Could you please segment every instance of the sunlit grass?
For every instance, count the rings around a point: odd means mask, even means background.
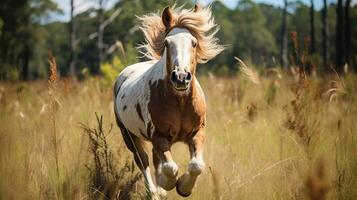
[[[195,199],[308,199],[312,191],[323,189],[319,181],[326,183],[326,199],[353,199],[357,194],[357,126],[355,122],[357,118],[357,78],[354,74],[344,77],[344,93],[338,93],[331,99],[328,92],[333,86],[331,77],[321,78],[308,78],[308,87],[300,89],[304,98],[297,97],[296,88],[303,87],[288,75],[283,74],[281,79],[273,79],[261,75],[259,84],[253,83],[244,76],[225,78],[210,76],[198,77],[206,95],[208,105],[205,154],[206,169],[199,179],[197,185],[190,198]],[[132,164],[132,156],[126,148],[116,126],[113,111],[112,88],[104,85],[100,79],[91,78],[83,82],[73,83],[69,81],[58,80],[56,95],[58,102],[58,109],[55,114],[56,125],[57,149],[53,145],[53,126],[51,122],[51,98],[46,81],[41,81],[22,83],[0,83],[0,199],[89,199],[93,193],[101,191],[91,187],[90,167],[94,165],[90,149],[90,141],[80,124],[84,124],[90,128],[97,127],[95,112],[103,116],[103,126],[106,131],[114,124],[113,130],[106,136],[109,147],[113,153],[113,168],[119,171],[127,163]],[[173,146],[173,154],[182,174],[186,170],[189,157],[187,147],[181,143]],[[131,190],[133,199],[143,194],[144,184],[141,178]],[[320,180],[317,171],[319,163],[323,163],[324,173]],[[174,190],[168,194],[169,199],[180,199]],[[135,172],[129,172],[129,177],[122,182],[129,181],[138,170],[135,166]],[[299,103],[298,112],[294,111],[292,100]],[[300,128],[288,126],[291,121],[296,121]],[[56,155],[58,160],[58,173],[56,167]],[[307,184],[310,179],[316,184]]]

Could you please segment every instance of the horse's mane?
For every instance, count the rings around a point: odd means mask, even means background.
[[[185,28],[189,30],[192,35],[198,40],[197,53],[197,63],[205,63],[224,50],[223,46],[218,44],[218,40],[215,36],[219,29],[214,21],[210,7],[200,9],[196,11],[193,9],[185,9],[180,8],[172,8],[173,26]],[[164,49],[164,42],[166,35],[166,28],[159,13],[151,13],[138,18],[141,20],[141,24],[140,29],[144,32],[146,43],[140,46],[144,55],[150,59],[158,60],[163,55]]]

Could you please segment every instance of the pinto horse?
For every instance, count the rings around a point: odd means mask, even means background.
[[[222,46],[218,45],[218,39],[214,37],[218,30],[212,16],[210,8],[203,8],[196,5],[193,9],[187,9],[166,7],[163,11],[161,16],[157,14],[150,14],[139,18],[142,22],[141,27],[147,42],[140,47],[144,49],[143,53],[152,61],[142,62],[127,67],[118,75],[114,88],[114,109],[117,122],[127,147],[134,155],[135,162],[142,172],[149,190],[153,195],[162,194],[176,187],[178,194],[185,197],[190,195],[195,184],[197,178],[201,173],[205,166],[202,153],[205,136],[204,130],[206,121],[206,106],[204,94],[196,77],[196,63],[205,63],[223,50]],[[180,141],[187,144],[191,155],[191,160],[188,167],[188,171],[178,178],[178,166],[174,161],[170,151],[171,145]],[[152,152],[157,186],[155,186],[150,173],[148,156],[144,147],[143,141],[150,141],[153,147]]]

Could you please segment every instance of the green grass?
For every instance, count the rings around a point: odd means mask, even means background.
[[[337,96],[331,102],[326,91],[337,85],[331,85],[332,77],[320,78],[309,78],[307,86],[296,82],[291,76],[283,73],[283,78],[275,81],[262,76],[259,86],[240,76],[229,78],[206,76],[198,77],[206,95],[208,107],[205,152],[206,169],[199,179],[190,199],[307,199],[311,196],[316,199],[321,196],[312,194],[326,194],[326,199],[354,199],[357,195],[357,106],[357,76],[351,75],[344,77],[343,92],[337,91]],[[119,193],[131,180],[134,186],[130,188],[131,197],[135,199],[143,196],[145,188],[143,179],[133,182],[138,169],[132,166],[132,156],[126,148],[115,123],[112,98],[112,88],[103,85],[101,80],[93,78],[83,82],[75,83],[59,80],[53,96],[49,95],[48,82],[42,81],[19,83],[0,83],[0,199],[85,199],[102,197],[100,188],[93,188],[91,170],[96,168],[90,148],[91,142],[81,124],[93,130],[97,128],[98,124],[94,112],[103,115],[103,128],[107,138],[108,148],[112,153],[112,164],[116,174],[125,167],[129,166],[120,180],[114,179]],[[189,159],[188,148],[181,143],[173,146],[173,156],[180,169],[180,174],[186,170]],[[174,190],[168,193],[168,199],[181,199]],[[58,173],[56,169],[56,156],[58,161]],[[52,137],[55,129],[57,138]],[[55,118],[55,125],[50,121]],[[114,129],[109,131],[112,124]]]

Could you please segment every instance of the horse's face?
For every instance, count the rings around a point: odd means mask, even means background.
[[[168,75],[174,89],[179,92],[183,92],[188,91],[196,69],[196,55],[197,39],[191,35],[191,34],[187,29],[178,27],[174,27],[174,22],[171,9],[167,6],[162,13],[162,21],[166,28],[167,32],[168,32],[164,42],[165,46],[166,60],[167,75]]]
[[[167,36],[165,40],[166,58],[166,63],[167,71],[173,86],[177,91],[187,91],[191,83],[192,79],[195,74],[196,64],[196,51],[197,41],[186,29],[180,28],[173,28]]]

